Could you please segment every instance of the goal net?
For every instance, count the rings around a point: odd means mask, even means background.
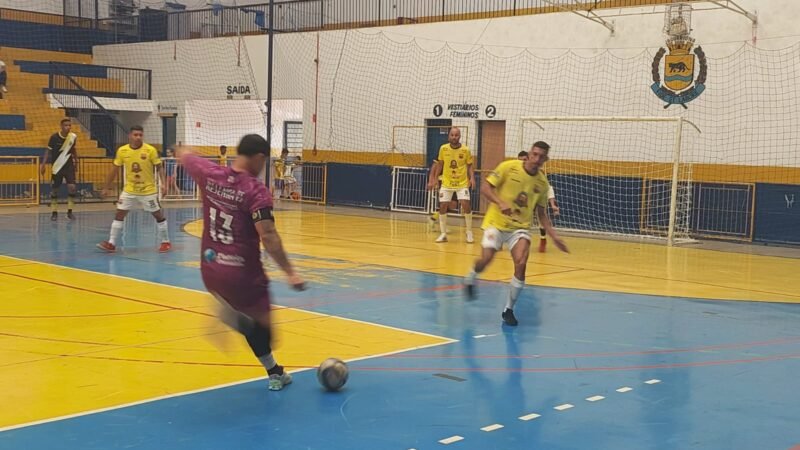
[[[546,171],[562,213],[554,220],[559,228],[577,231],[655,238],[666,238],[670,243],[689,239],[690,234],[691,178],[691,165],[682,163],[682,136],[687,123],[680,118],[650,117],[522,117],[520,129],[520,142],[544,141],[551,144],[552,161],[547,163]]]

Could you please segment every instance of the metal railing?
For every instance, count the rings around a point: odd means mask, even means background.
[[[23,206],[34,205],[38,203],[39,191],[39,157],[33,156],[0,156],[0,206]]]
[[[485,19],[567,11],[594,11],[600,9],[650,6],[660,4],[671,4],[671,0],[410,0],[275,0],[274,29],[278,32],[290,32],[356,28],[402,24]],[[65,11],[69,16],[0,8],[0,19],[62,25],[69,27],[96,29],[110,34],[97,37],[99,44],[175,40],[254,34],[262,33],[268,22],[268,3],[232,7],[220,6],[210,8],[171,12],[150,10],[146,14],[98,19],[92,8]],[[688,2],[698,2],[703,0],[684,0]],[[75,13],[86,17],[74,17]]]
[[[78,194],[77,202],[84,203],[115,202],[122,190],[123,181],[118,177],[107,197],[101,195],[105,185],[105,180],[113,166],[113,159],[102,157],[78,157],[76,161],[76,186]],[[49,203],[52,186],[51,164],[47,164],[44,173],[39,179],[38,202],[42,204]],[[60,187],[59,199],[66,201],[66,185]],[[37,166],[37,176],[39,171]]]
[[[325,204],[327,200],[327,163],[310,163],[298,161],[291,161],[282,165],[282,173],[278,174],[276,168],[276,160],[272,160],[270,166],[271,182],[270,187],[274,198],[295,201],[321,204]]]
[[[99,109],[114,125],[115,129],[113,134],[117,136],[120,132],[124,135],[127,134],[127,128],[120,123],[118,119],[97,101],[93,94],[85,89],[70,75],[62,68],[63,64],[56,62],[50,62],[51,72],[51,77],[60,76],[71,89],[68,94],[60,93],[53,94],[54,99],[60,103],[63,107],[71,109]],[[92,135],[92,138],[96,140],[106,149],[109,155],[116,150],[116,142],[108,142],[106,138],[101,135]],[[75,96],[78,100],[77,102],[73,101],[66,102],[62,95]],[[91,123],[80,123],[83,127],[91,131]]]
[[[137,99],[151,99],[152,85],[152,70],[87,64],[80,64],[49,61],[50,66],[54,69],[49,72],[48,92],[83,95],[87,92],[95,96],[104,97],[115,97]],[[74,77],[81,77],[79,84]]]
[[[438,189],[428,190],[427,185],[429,178],[429,168],[411,167],[397,167],[392,167],[392,181],[390,209],[394,211],[419,213],[426,214],[435,212],[439,208],[438,195]],[[475,173],[475,188],[470,190],[470,202],[473,213],[479,215],[484,214],[489,203],[480,195],[480,186],[492,170],[477,169]],[[460,205],[453,205],[450,210],[457,211],[456,215],[460,215]]]
[[[194,180],[175,157],[164,157],[162,161],[161,169],[165,170],[165,178],[167,186],[167,191],[165,195],[161,189],[159,189],[159,195],[161,200],[166,202],[173,201],[200,200],[200,195],[199,190]],[[157,178],[160,187],[160,177]],[[214,158],[215,162],[218,159]]]

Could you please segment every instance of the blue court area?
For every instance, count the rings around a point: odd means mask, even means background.
[[[422,449],[445,448],[494,449],[788,449],[800,443],[800,391],[796,388],[800,367],[800,308],[791,304],[711,301],[569,289],[526,287],[516,309],[520,327],[503,327],[499,316],[508,290],[504,283],[481,283],[477,300],[467,302],[461,295],[460,278],[393,268],[389,259],[385,266],[351,264],[344,270],[333,259],[313,268],[311,291],[293,294],[280,280],[273,284],[276,304],[455,339],[455,343],[350,362],[351,380],[341,393],[324,393],[311,370],[297,371],[294,384],[279,393],[269,392],[261,380],[0,432],[0,449],[69,448],[215,449],[220,448],[327,449]],[[193,289],[203,290],[198,269],[190,264],[199,258],[199,240],[181,231],[181,225],[200,219],[197,209],[168,209],[175,252],[164,255],[156,253],[155,227],[149,215],[133,214],[126,225],[124,251],[112,256],[95,251],[94,244],[106,238],[111,212],[81,212],[76,223],[51,223],[48,214],[0,215],[3,255]],[[284,239],[333,239],[287,233]],[[291,255],[298,260],[318,258],[311,252]]]

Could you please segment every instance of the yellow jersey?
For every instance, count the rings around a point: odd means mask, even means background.
[[[161,165],[161,160],[156,149],[149,144],[143,143],[141,147],[134,149],[127,145],[121,146],[117,151],[113,164],[118,167],[124,167],[125,179],[124,192],[135,195],[150,195],[158,193],[155,181],[155,166]]]
[[[286,162],[282,159],[279,159],[274,162],[274,165],[275,179],[279,180],[283,180],[284,178],[284,174],[286,166]]]
[[[447,189],[461,189],[469,187],[469,180],[467,166],[473,164],[472,156],[468,147],[462,144],[459,148],[453,149],[449,143],[440,146],[439,154],[437,159],[442,166],[442,182],[441,187]]]
[[[547,196],[550,186],[545,174],[540,169],[535,176],[530,174],[523,168],[523,161],[517,160],[509,160],[500,164],[486,179],[488,183],[495,187],[499,198],[511,206],[511,215],[504,215],[497,204],[491,203],[485,216],[482,225],[483,230],[492,227],[502,231],[527,230],[530,226],[536,206],[547,207]]]

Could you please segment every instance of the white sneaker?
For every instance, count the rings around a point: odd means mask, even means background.
[[[446,233],[443,233],[439,235],[435,242],[438,243],[443,243],[448,241],[448,239]]]
[[[4,86],[3,85],[2,90],[5,94],[6,93],[8,92],[7,88]]]
[[[474,243],[474,239],[473,232],[471,231],[466,231],[466,242],[469,243]]]
[[[281,375],[277,374],[270,375],[268,380],[269,384],[268,386],[269,390],[274,391],[278,391],[283,389],[287,385],[292,383],[292,376],[287,372],[285,372]]]

